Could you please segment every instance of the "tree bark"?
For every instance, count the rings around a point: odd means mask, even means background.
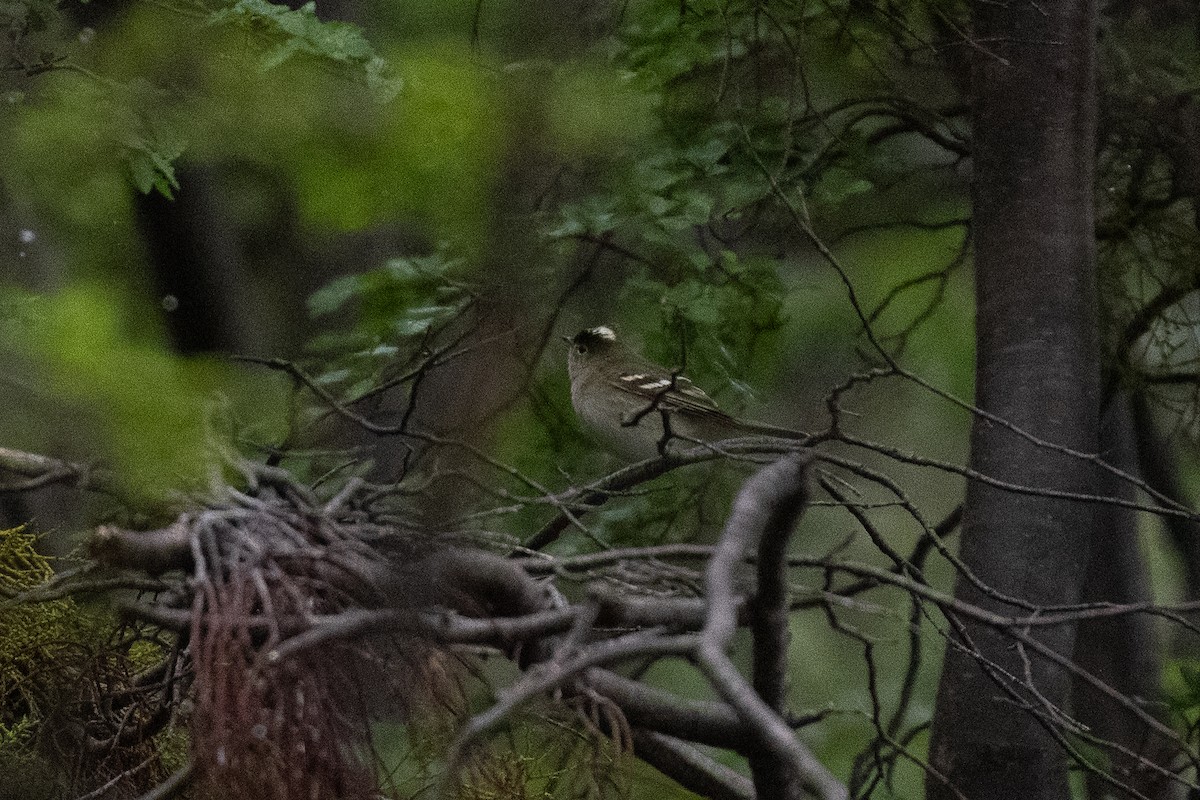
[[[1144,392],[1134,396],[1135,427],[1139,440],[1137,445],[1141,475],[1152,488],[1185,505],[1194,505],[1183,484],[1177,447],[1159,427]],[[1183,571],[1182,599],[1190,601],[1200,599],[1200,524],[1192,520],[1165,516],[1161,522],[1176,553]],[[1189,644],[1175,648],[1182,653],[1190,653]],[[1196,615],[1191,615],[1191,620],[1199,622]]]
[[[1076,663],[1149,710],[1162,709],[1158,688],[1162,667],[1154,616],[1138,614],[1084,621],[1079,627],[1075,651]],[[1078,718],[1094,737],[1123,747],[1105,753],[1111,776],[1151,798],[1166,797],[1163,791],[1172,788],[1162,774],[1144,767],[1141,757],[1157,764],[1169,763],[1167,745],[1148,726],[1090,685],[1076,681],[1072,700]],[[1137,512],[1127,508],[1106,509],[1095,526],[1083,598],[1087,603],[1136,603],[1154,600],[1139,540]],[[1103,416],[1100,438],[1105,461],[1126,471],[1136,474],[1138,456],[1131,400],[1125,393],[1119,394]],[[1135,485],[1106,473],[1098,477],[1099,494],[1130,501],[1136,499]],[[1113,785],[1102,775],[1087,773],[1088,797],[1098,799],[1113,796]]]
[[[1010,422],[1040,441],[1093,454],[1098,446],[1099,391],[1093,213],[1093,177],[1095,125],[1095,5],[1091,2],[1002,3],[974,0],[973,11],[975,109],[974,218],[977,318],[977,404],[984,412]],[[939,688],[931,747],[932,763],[949,781],[928,780],[928,798],[966,797],[972,800],[1060,800],[1069,797],[1065,754],[1045,728],[1067,704],[1071,682],[1062,671],[1023,651],[1000,633],[967,624],[958,629],[960,647],[949,647]],[[1004,596],[1044,606],[1077,602],[1084,579],[1094,508],[1050,497],[1020,495],[973,482],[967,489],[961,558],[979,581]],[[982,415],[975,416],[970,461],[975,470],[1002,481],[1060,491],[1092,493],[1095,478],[1090,463],[1035,442]],[[1018,607],[959,574],[956,597],[1008,615]],[[1039,638],[1059,653],[1072,653],[1075,628],[1063,626],[1038,632]]]

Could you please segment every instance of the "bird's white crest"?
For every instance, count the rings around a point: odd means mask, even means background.
[[[612,329],[606,326],[601,326],[591,329],[590,333],[608,341],[616,341],[616,334]]]

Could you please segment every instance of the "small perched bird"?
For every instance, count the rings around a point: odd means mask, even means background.
[[[572,337],[563,337],[570,345],[568,363],[573,407],[583,426],[614,454],[631,461],[653,458],[671,450],[746,436],[768,436],[792,439],[806,438],[801,432],[738,420],[721,410],[711,398],[687,378],[646,360],[619,341],[612,327],[600,326],[581,331]],[[664,429],[664,416],[670,431]]]

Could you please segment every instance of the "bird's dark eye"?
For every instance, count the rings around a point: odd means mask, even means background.
[[[588,349],[586,345],[582,344],[578,344],[576,347],[576,352],[582,355],[587,353]]]

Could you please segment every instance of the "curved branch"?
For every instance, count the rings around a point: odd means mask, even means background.
[[[632,734],[635,754],[643,760],[687,789],[711,800],[753,800],[757,798],[752,782],[741,774],[714,760],[686,742],[664,734],[634,727]]]
[[[756,473],[742,488],[706,573],[709,610],[698,653],[699,665],[718,693],[733,707],[760,744],[760,753],[751,757],[760,794],[772,787],[779,797],[800,797],[802,788],[829,800],[848,797],[847,790],[796,737],[775,706],[782,694],[773,681],[783,655],[779,634],[763,629],[756,639],[756,662],[769,662],[756,669],[756,677],[774,696],[764,699],[747,683],[726,654],[737,625],[734,572],[753,537],[770,540],[759,553],[768,556],[768,580],[773,582],[784,551],[777,542],[786,540],[807,499],[805,477],[812,455],[805,453],[782,459]],[[768,778],[782,782],[771,787],[762,782]],[[769,600],[778,601],[777,591],[768,593]]]
[[[691,742],[745,752],[752,738],[736,713],[728,704],[714,701],[690,700],[603,669],[595,668],[586,673],[585,680],[591,688],[616,703],[631,725]]]
[[[107,494],[129,504],[125,490],[111,471],[47,456],[0,446],[0,471],[10,472],[25,478],[22,482],[0,482],[0,494],[26,492],[56,484],[63,484],[86,490]]]

